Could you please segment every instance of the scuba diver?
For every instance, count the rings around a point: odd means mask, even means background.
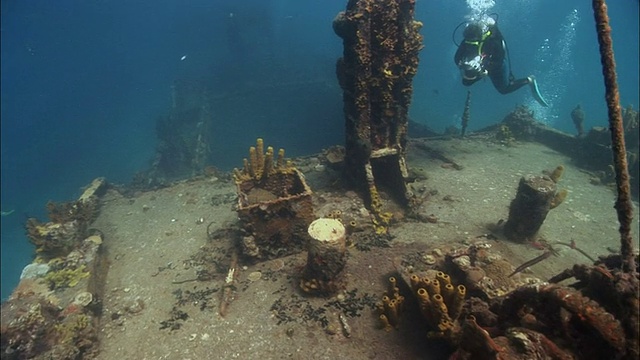
[[[512,73],[506,43],[496,24],[496,20],[490,16],[485,16],[483,20],[468,23],[463,33],[464,40],[459,45],[454,57],[454,61],[461,71],[463,85],[470,86],[486,76],[490,78],[495,88],[502,94],[508,94],[528,84],[536,101],[545,107],[550,106],[540,94],[535,77],[533,75],[517,80]]]

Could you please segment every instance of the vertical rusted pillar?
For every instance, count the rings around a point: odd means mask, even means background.
[[[470,119],[470,102],[471,92],[469,91],[468,90],[465,105],[461,122],[461,137],[464,137],[466,133],[467,126]]]
[[[631,233],[631,229],[633,222],[633,205],[631,199],[630,178],[626,154],[626,149],[616,72],[611,32],[605,0],[593,0],[592,4],[598,37],[605,88],[612,142],[613,160],[616,177],[617,199],[615,205],[618,217],[621,248],[622,268],[627,273],[627,277],[632,288],[628,290],[629,294],[635,294],[627,297],[625,302],[629,309],[624,323],[628,340],[628,358],[637,358],[640,353],[640,346],[638,324],[640,317],[640,309],[637,296],[640,286],[637,274],[637,265],[635,259],[633,239]]]
[[[338,14],[334,22],[334,30],[343,40],[344,48],[343,57],[337,61],[337,74],[343,94],[346,129],[346,146],[345,167],[347,176],[363,191],[366,203],[373,216],[374,225],[379,233],[386,233],[389,215],[382,212],[377,185],[384,185],[395,200],[405,206],[409,204],[405,181],[407,174],[405,159],[407,136],[408,111],[412,95],[412,78],[416,73],[419,60],[418,53],[422,46],[422,37],[419,33],[422,24],[414,19],[415,0],[350,0],[345,11]]]

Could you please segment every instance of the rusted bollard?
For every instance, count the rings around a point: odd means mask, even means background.
[[[510,205],[508,222],[505,224],[504,231],[505,235],[511,240],[519,242],[531,241],[534,240],[548,213],[552,207],[552,203],[556,195],[557,184],[548,176],[542,176],[528,175],[521,178],[518,188],[516,196]]]
[[[322,218],[314,221],[309,226],[308,231],[310,238],[309,243],[307,263],[302,276],[300,286],[303,291],[313,294],[330,294],[338,290],[342,286],[341,273],[346,263],[346,231],[344,225],[337,219]]]

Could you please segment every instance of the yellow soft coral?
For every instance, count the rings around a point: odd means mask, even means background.
[[[88,271],[86,271],[86,267],[84,264],[74,269],[70,268],[64,268],[59,270],[55,270],[51,271],[45,275],[44,280],[48,282],[51,288],[55,290],[56,289],[64,287],[73,287],[77,285],[82,279],[86,278],[90,275]]]

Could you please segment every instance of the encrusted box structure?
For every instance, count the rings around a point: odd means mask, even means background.
[[[314,219],[312,199],[312,192],[305,180],[304,175],[289,162],[285,164],[284,159],[284,150],[280,149],[277,161],[273,162],[273,149],[269,147],[266,154],[262,155],[262,140],[258,139],[257,148],[250,148],[250,161],[245,161],[245,170],[235,172],[238,197],[238,204],[237,211],[242,229],[244,233],[241,242],[243,254],[255,260],[264,260],[276,258],[300,252],[306,249],[308,237],[308,226]]]

